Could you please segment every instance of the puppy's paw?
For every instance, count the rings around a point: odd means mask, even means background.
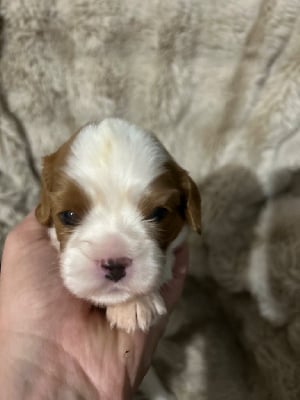
[[[129,333],[139,329],[145,332],[149,330],[150,326],[154,324],[160,315],[164,315],[167,311],[162,297],[158,293],[154,293],[144,296],[142,296],[130,301],[116,305],[108,306],[106,310],[106,316],[112,328],[113,327],[124,330]]]

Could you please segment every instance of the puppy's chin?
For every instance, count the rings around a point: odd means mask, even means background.
[[[128,291],[124,288],[115,286],[106,291],[105,290],[91,288],[90,292],[87,288],[84,289],[76,282],[64,279],[64,283],[68,290],[72,293],[77,297],[81,298],[97,306],[105,307],[122,303],[129,301],[137,297],[138,295]]]

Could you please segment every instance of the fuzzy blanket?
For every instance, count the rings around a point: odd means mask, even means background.
[[[173,323],[180,322],[172,334],[162,341],[155,362],[162,378],[180,400],[280,400],[300,398],[300,319],[299,315],[300,285],[300,177],[299,173],[300,135],[300,0],[152,0],[148,1],[130,0],[0,0],[0,248],[6,234],[37,202],[41,156],[52,151],[72,133],[88,121],[101,119],[107,116],[119,116],[156,133],[182,166],[188,169],[201,188],[203,209],[203,234],[201,240],[191,238],[191,277],[187,282],[185,295],[174,316]]]

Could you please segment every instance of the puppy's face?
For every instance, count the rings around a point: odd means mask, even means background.
[[[156,138],[123,121],[115,119],[108,119],[97,125],[88,125],[76,134],[55,153],[44,159],[41,200],[36,212],[37,218],[41,223],[50,227],[52,237],[59,242],[60,250],[61,274],[67,288],[76,295],[101,305],[110,305],[125,301],[138,295],[148,293],[160,286],[166,276],[165,257],[171,245],[188,223],[195,230],[200,232],[200,198],[196,186],[184,170],[177,165]]]

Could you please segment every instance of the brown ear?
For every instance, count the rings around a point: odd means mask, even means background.
[[[186,198],[185,217],[188,223],[192,228],[195,231],[200,234],[201,232],[201,199],[199,191],[197,186],[195,183],[190,177],[186,171],[183,171],[182,184],[183,188]]]
[[[53,155],[49,156],[43,157],[43,165],[41,181],[41,187],[40,202],[35,211],[36,219],[43,225],[50,226],[52,225],[51,210],[50,198],[50,194],[52,183],[52,169],[51,167]]]

